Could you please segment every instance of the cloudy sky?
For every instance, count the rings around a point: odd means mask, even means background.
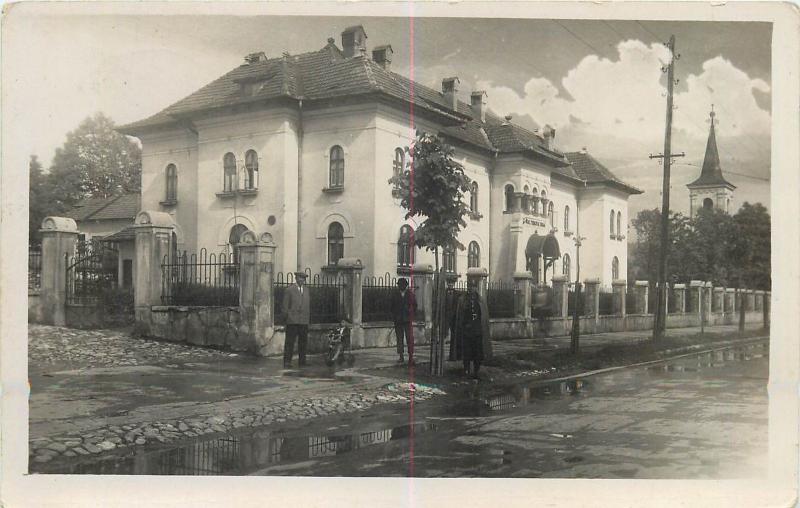
[[[487,90],[489,107],[499,115],[512,114],[517,122],[529,127],[549,124],[556,128],[556,144],[562,151],[586,148],[622,178],[646,192],[631,199],[632,211],[660,205],[661,166],[647,157],[663,150],[665,111],[665,76],[660,69],[670,56],[662,44],[674,33],[678,52],[673,141],[673,151],[688,154],[673,167],[672,209],[688,212],[688,193],[684,186],[699,174],[709,126],[708,115],[712,102],[717,113],[718,145],[726,177],[737,186],[736,202],[759,201],[769,206],[771,95],[771,24],[763,23],[542,20],[415,18],[413,24],[413,63],[416,79],[437,89],[442,77],[459,76],[464,100],[474,88]],[[390,43],[394,50],[394,69],[408,76],[411,63],[411,22],[406,18],[281,17],[259,16],[37,16],[19,16],[4,26],[5,69],[17,77],[6,88],[20,146],[49,165],[56,147],[63,143],[65,134],[91,113],[102,111],[121,124],[151,115],[240,64],[246,53],[263,50],[270,57],[319,49],[348,26],[361,23],[366,29],[369,47]]]

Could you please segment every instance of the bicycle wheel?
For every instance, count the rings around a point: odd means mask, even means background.
[[[341,355],[342,351],[342,347],[341,343],[332,346],[329,350],[329,352],[325,362],[327,366],[333,366]]]

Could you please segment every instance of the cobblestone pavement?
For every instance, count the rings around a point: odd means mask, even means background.
[[[230,353],[191,346],[143,339],[132,337],[127,331],[107,330],[83,330],[32,324],[29,328],[28,356],[30,365],[35,368],[67,363],[82,370],[96,367],[134,366],[151,364],[169,357],[174,361],[194,361],[225,357],[236,357],[237,353]]]
[[[97,455],[136,446],[147,447],[189,439],[206,434],[225,433],[240,427],[255,427],[365,410],[380,404],[409,404],[413,392],[416,403],[445,393],[436,387],[404,382],[403,369],[380,369],[394,365],[395,354],[391,348],[356,351],[356,368],[334,373],[322,366],[321,358],[311,358],[312,368],[302,373],[282,371],[280,358],[255,358],[245,355],[132,337],[126,331],[78,330],[49,326],[29,325],[29,368],[31,383],[29,454],[32,472],[50,462],[54,463],[83,455]],[[498,351],[558,347],[558,339],[547,342],[526,340],[498,342]],[[548,371],[536,371],[508,373],[517,376],[539,377]],[[641,338],[633,335],[627,339],[633,343]]]

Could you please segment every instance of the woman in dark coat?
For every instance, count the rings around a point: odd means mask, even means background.
[[[468,280],[468,292],[459,300],[456,310],[456,340],[460,341],[460,355],[463,362],[465,374],[470,375],[470,363],[473,368],[471,373],[474,378],[478,378],[478,372],[482,362],[492,357],[492,351],[489,333],[489,317],[488,308],[485,299],[478,293],[477,280]]]

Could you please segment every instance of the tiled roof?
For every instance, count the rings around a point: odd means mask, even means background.
[[[137,193],[127,193],[107,198],[90,198],[80,202],[71,210],[65,213],[65,216],[72,218],[77,221],[100,220],[111,220],[128,219],[133,220],[140,209],[141,194]]]
[[[128,241],[135,240],[135,228],[132,226],[128,226],[117,232],[103,238],[102,241],[107,242],[115,242]]]
[[[626,183],[619,179],[606,167],[587,153],[583,152],[569,152],[565,154],[578,178],[588,183],[597,183],[614,185],[632,194],[642,194],[641,190]]]

